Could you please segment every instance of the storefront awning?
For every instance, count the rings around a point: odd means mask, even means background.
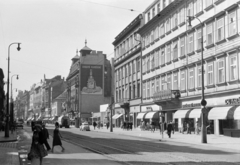
[[[187,118],[187,116],[186,116],[189,110],[190,109],[186,110],[179,110],[175,112],[173,118]]]
[[[158,118],[158,112],[148,112],[145,116],[144,118],[147,119]]]
[[[230,108],[232,108],[232,106],[228,106],[224,107],[215,107],[211,109],[208,115],[208,119],[210,120],[219,119],[227,119],[227,115]]]
[[[138,119],[143,119],[146,113],[138,113],[137,117],[135,118]]]
[[[194,109],[190,111],[189,118],[200,118],[201,116],[201,114],[202,110],[200,109]]]
[[[117,119],[123,115],[124,114],[115,114],[112,118],[112,119]],[[113,117],[114,117],[115,118],[113,118]]]
[[[234,119],[236,120],[240,120],[240,106],[236,108],[234,112]]]

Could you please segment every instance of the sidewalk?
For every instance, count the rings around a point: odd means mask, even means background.
[[[9,137],[6,138],[5,136],[5,132],[3,131],[1,131],[0,134],[0,143],[8,142],[12,142],[17,141],[17,135],[16,131],[12,131],[14,132],[12,134],[10,130],[9,133]]]
[[[113,132],[110,132],[110,128],[108,129],[105,127],[99,129],[97,128],[94,130],[93,126],[90,127],[91,131],[101,132],[112,133],[130,136],[137,137],[139,137],[152,140],[159,140],[164,142],[185,143],[190,144],[201,145],[211,147],[216,147],[228,150],[235,150],[239,152],[240,152],[240,138],[236,138],[220,135],[219,136],[211,134],[207,134],[207,144],[201,143],[201,135],[197,135],[193,133],[191,134],[182,134],[178,132],[176,132],[169,138],[165,131],[162,138],[162,134],[160,134],[159,130],[153,133],[150,131],[142,131],[138,128],[132,130],[127,131],[120,128],[113,128]]]

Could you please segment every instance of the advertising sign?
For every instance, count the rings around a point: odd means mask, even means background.
[[[84,94],[103,94],[103,72],[102,65],[87,65],[83,64],[82,66],[81,64],[81,93]]]

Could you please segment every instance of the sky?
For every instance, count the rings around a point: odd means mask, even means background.
[[[71,65],[71,59],[76,55],[76,51],[79,50],[85,46],[85,40],[87,40],[87,46],[93,50],[103,51],[109,59],[114,57],[114,48],[112,44],[115,38],[127,25],[150,5],[155,0],[0,0],[0,68],[2,68],[5,76],[4,81],[7,82],[8,54],[8,48],[11,43],[21,42],[21,50],[17,51],[17,44],[11,45],[9,50],[10,58],[10,74],[9,79],[12,80],[13,98],[15,98],[17,94],[16,90],[29,90],[34,83],[38,83],[43,79],[45,74],[46,78],[52,78],[57,75],[60,75],[66,79],[69,73]],[[15,75],[19,75],[19,79],[17,80]],[[7,85],[5,85],[5,91],[7,91]],[[135,11],[130,11],[131,8]]]

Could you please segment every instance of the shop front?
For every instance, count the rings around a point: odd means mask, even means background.
[[[115,115],[112,117],[113,121],[113,127],[121,127],[122,123],[123,125],[124,120],[125,110],[123,108],[117,107],[113,110],[115,110]]]
[[[130,109],[130,122],[134,123],[133,124],[133,127],[136,128],[137,126],[137,115],[140,111],[140,106],[131,106]]]
[[[240,137],[240,117],[239,113],[240,109],[240,95],[231,95],[229,96],[224,96],[213,98],[206,98],[207,103],[206,107],[207,113],[207,132],[210,133],[217,135],[224,135],[234,137]],[[182,122],[186,122],[188,121],[193,122],[193,127],[198,122],[201,128],[201,119],[200,121],[202,111],[200,103],[200,100],[194,100],[190,101],[183,101],[182,106],[182,110],[178,110],[174,115],[174,118],[179,120],[178,128],[182,126]]]

